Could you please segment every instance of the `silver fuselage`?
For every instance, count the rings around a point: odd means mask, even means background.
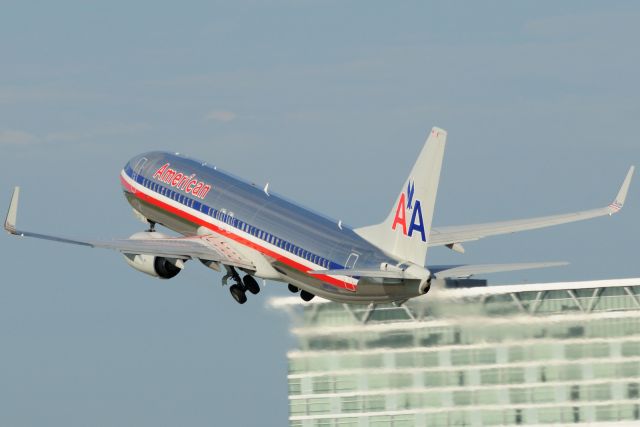
[[[128,162],[123,171],[143,192],[124,184],[126,198],[133,208],[147,218],[185,236],[201,235],[203,229],[224,236],[261,253],[282,276],[280,280],[328,299],[344,302],[379,302],[400,301],[419,295],[417,281],[407,280],[340,278],[307,274],[311,270],[330,270],[348,268],[378,268],[382,263],[399,263],[362,238],[349,227],[312,211],[236,177],[196,160],[164,152],[150,152],[135,157]],[[175,173],[168,176],[169,169]]]

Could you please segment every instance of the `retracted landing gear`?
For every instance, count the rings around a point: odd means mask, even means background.
[[[240,304],[243,304],[247,301],[246,290],[255,295],[260,292],[260,288],[254,277],[248,274],[241,278],[235,268],[231,266],[224,266],[227,272],[222,279],[222,285],[225,286],[231,278],[234,283],[229,289],[229,290],[234,300]]]

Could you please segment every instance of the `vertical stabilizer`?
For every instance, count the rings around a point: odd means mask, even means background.
[[[411,262],[421,266],[425,264],[428,243],[446,141],[447,132],[434,126],[408,178],[404,184],[386,220],[381,224],[359,228],[354,231],[368,241],[399,260]]]

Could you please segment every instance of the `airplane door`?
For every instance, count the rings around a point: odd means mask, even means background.
[[[133,174],[132,176],[133,180],[137,182],[138,177],[141,171],[148,159],[143,157],[136,164],[133,170]],[[133,189],[135,193],[135,186]]]
[[[345,269],[353,269],[355,266],[359,257],[359,254],[352,252],[347,259],[346,263],[345,264]]]

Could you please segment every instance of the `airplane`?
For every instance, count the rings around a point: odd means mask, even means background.
[[[163,280],[173,278],[184,268],[186,261],[195,260],[216,271],[224,269],[223,286],[231,282],[230,293],[239,305],[247,302],[247,293],[256,294],[262,290],[256,278],[287,283],[288,289],[306,302],[317,296],[338,302],[366,304],[393,303],[399,304],[428,292],[433,284],[449,279],[468,278],[474,275],[566,265],[556,262],[472,265],[427,266],[428,247],[444,246],[457,252],[465,252],[462,244],[486,237],[546,227],[614,214],[622,210],[635,168],[630,168],[614,201],[605,207],[565,214],[517,220],[458,226],[431,227],[447,136],[446,130],[434,127],[384,221],[379,224],[356,228],[316,213],[270,191],[268,184],[261,188],[200,161],[177,154],[158,151],[145,153],[132,158],[121,171],[120,180],[126,199],[137,217],[150,225],[146,231],[137,232],[127,239],[100,240],[82,240],[18,230],[16,224],[20,187],[14,188],[4,227],[10,234],[90,247],[111,249],[122,253],[130,267]],[[160,224],[182,236],[173,238],[155,229]]]

